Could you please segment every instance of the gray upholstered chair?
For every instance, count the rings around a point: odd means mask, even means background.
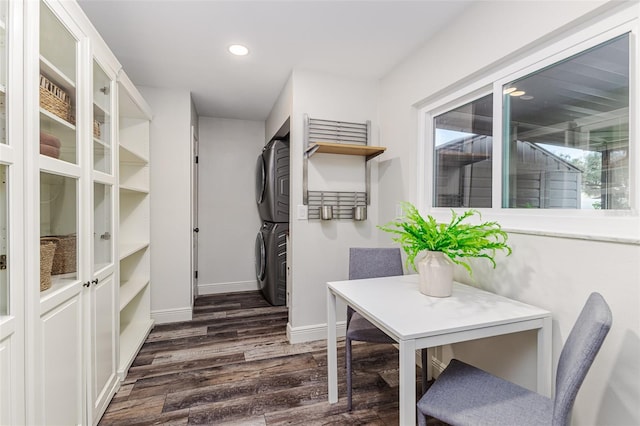
[[[403,271],[400,248],[350,248],[349,257],[349,279],[360,279],[402,275]],[[393,343],[395,341],[351,308],[347,306],[346,356],[347,394],[347,407],[350,412],[352,408],[352,341],[361,341],[377,343]],[[422,363],[426,366],[426,350],[422,350]],[[423,368],[423,392],[426,381],[426,372]]]
[[[610,309],[601,295],[593,292],[589,297],[563,347],[558,363],[554,398],[549,398],[494,376],[454,358],[418,403],[418,420],[420,425],[426,425],[425,415],[431,416],[452,425],[550,425],[557,426],[569,424],[572,408],[578,391],[611,326],[612,318]]]

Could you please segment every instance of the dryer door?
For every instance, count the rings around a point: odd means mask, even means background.
[[[257,235],[255,245],[255,261],[256,277],[261,287],[265,277],[266,267],[266,249],[263,234],[261,229]]]
[[[261,204],[264,200],[266,188],[266,170],[263,156],[262,154],[258,156],[256,167],[256,200],[257,204]]]

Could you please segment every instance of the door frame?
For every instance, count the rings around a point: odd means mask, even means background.
[[[199,230],[198,226],[199,190],[199,139],[194,125],[191,125],[191,147],[193,156],[191,166],[191,253],[191,286],[190,290],[191,306],[193,308],[195,300],[198,296],[198,236]]]

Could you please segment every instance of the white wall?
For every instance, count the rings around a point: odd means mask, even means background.
[[[612,307],[614,325],[577,398],[572,424],[640,425],[640,288],[640,246],[633,245],[518,234],[511,234],[509,238],[515,252],[510,258],[500,259],[497,270],[476,263],[474,275],[476,284],[495,292],[543,307],[553,312],[553,354],[555,362],[578,313],[591,291],[600,291]],[[556,1],[518,2],[484,1],[475,3],[470,9],[382,80],[380,103],[381,144],[389,147],[379,166],[380,220],[384,222],[393,218],[396,203],[401,200],[416,201],[418,124],[415,104],[455,85],[470,81],[488,69],[500,66],[500,61],[546,41],[577,22],[604,13],[599,7],[606,2]],[[448,355],[468,360],[528,387],[533,387],[535,375],[535,334],[504,337],[445,348]],[[390,236],[382,235],[379,244],[387,244]],[[459,275],[460,280],[473,281],[466,275]]]
[[[283,125],[290,117],[292,113],[293,91],[293,80],[291,75],[281,91],[268,116],[265,123],[265,143],[272,139]]]
[[[313,118],[359,122],[372,121],[372,145],[378,145],[377,116],[377,82],[357,80],[300,70],[293,70],[293,108],[290,139],[291,147],[291,195],[290,252],[289,337],[291,342],[326,338],[326,282],[348,278],[348,248],[354,246],[370,246],[376,243],[375,233],[378,222],[376,191],[377,172],[376,159],[372,160],[372,204],[366,221],[337,220],[325,221],[296,219],[296,206],[303,204],[303,183],[304,113]],[[364,184],[364,160],[358,157],[348,158],[331,154],[317,154],[309,160],[310,174],[309,188],[318,190],[329,189],[340,191]]]
[[[191,199],[189,190],[191,183],[191,100],[190,91],[140,87],[140,92],[153,110],[153,119],[150,127],[151,247],[151,314],[157,323],[190,320],[192,315],[191,304],[191,212]]]
[[[265,131],[265,123],[261,121],[253,121],[200,117],[199,206],[199,243],[198,262],[199,266],[198,289],[199,294],[205,294],[258,289],[255,273],[255,263],[254,248],[256,236],[261,224],[255,198],[255,173],[256,161],[264,145]]]

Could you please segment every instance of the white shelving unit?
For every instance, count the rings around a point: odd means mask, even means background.
[[[151,110],[126,75],[121,73],[118,83],[118,104],[119,108],[118,127],[119,206],[119,276],[120,288],[119,292],[120,328],[118,373],[122,380],[153,325],[150,312],[150,190],[149,167],[149,124],[151,117]]]
[[[127,77],[118,61],[75,1],[51,0],[18,1],[0,0],[0,215],[0,424],[33,424],[94,425],[99,422],[153,324],[150,313],[150,227],[149,131],[150,109]]]

